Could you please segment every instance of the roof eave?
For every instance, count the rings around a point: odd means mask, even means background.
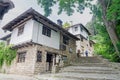
[[[35,16],[41,17],[42,18],[46,21],[50,23],[56,27],[56,29],[57,27],[59,31],[60,30],[67,34],[76,40],[79,40],[79,38],[78,38],[72,34],[68,32],[68,31],[64,29],[60,26],[50,20],[42,15],[33,9],[31,8],[25,12],[10,22],[1,29],[6,30],[12,31],[11,30],[13,29],[11,29],[13,25],[14,25],[19,22],[26,17],[30,16],[31,15],[33,16],[30,18],[35,18]]]

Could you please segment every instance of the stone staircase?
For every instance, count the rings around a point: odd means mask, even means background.
[[[55,74],[47,74],[39,76],[36,77],[40,80],[120,80],[120,74],[119,74],[120,72],[117,70],[109,66],[109,63],[105,62],[105,60],[104,60],[99,57],[82,57],[78,59],[77,58],[75,62],[70,65],[72,66],[65,67],[61,69],[59,73]]]

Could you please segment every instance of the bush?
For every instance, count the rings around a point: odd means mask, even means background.
[[[112,56],[111,61],[116,62],[120,62],[120,59],[117,53],[114,53]]]
[[[5,43],[1,42],[0,45],[0,68],[2,66],[4,62],[8,65],[10,65],[12,61],[16,56],[16,50],[14,50],[10,47],[13,47],[11,45],[7,46],[6,47]]]

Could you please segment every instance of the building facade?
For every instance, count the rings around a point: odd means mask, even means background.
[[[47,18],[43,16],[31,8],[7,24],[3,27],[3,30],[7,30],[12,32],[10,39],[10,44],[14,45],[13,48],[16,49],[17,49],[17,55],[9,69],[9,71],[7,70],[8,73],[21,74],[27,75],[38,74],[48,72],[57,72],[59,68],[71,63],[75,59],[76,55],[76,43],[75,45],[76,40],[78,40],[80,39],[76,37],[62,28],[61,26],[56,24]],[[5,40],[8,38],[4,37],[3,40]]]
[[[93,46],[94,42],[89,39],[90,32],[81,24],[78,24],[74,25],[70,27],[66,30],[69,30],[67,31],[79,38],[81,40],[76,41],[77,48],[76,49],[76,53],[80,52],[80,55],[83,56],[87,56],[86,54],[86,50],[88,52],[88,56],[94,56],[93,55],[94,51]]]

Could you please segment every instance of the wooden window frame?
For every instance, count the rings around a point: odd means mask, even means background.
[[[74,27],[74,31],[78,31],[78,27],[76,27],[78,26]]]
[[[25,62],[26,54],[26,52],[19,52],[18,54],[18,58],[17,62],[20,63]]]
[[[81,25],[80,30],[81,28],[81,32],[83,32],[83,27]]]
[[[43,24],[42,34],[47,36],[50,37],[51,37],[51,29],[44,25]]]
[[[69,38],[67,36],[63,35],[63,42],[65,45],[69,45]]]
[[[18,36],[22,35],[24,31],[24,28],[25,24],[24,24],[19,27],[18,28]]]
[[[37,56],[36,62],[42,62],[42,51],[37,51],[37,53],[36,58]]]

